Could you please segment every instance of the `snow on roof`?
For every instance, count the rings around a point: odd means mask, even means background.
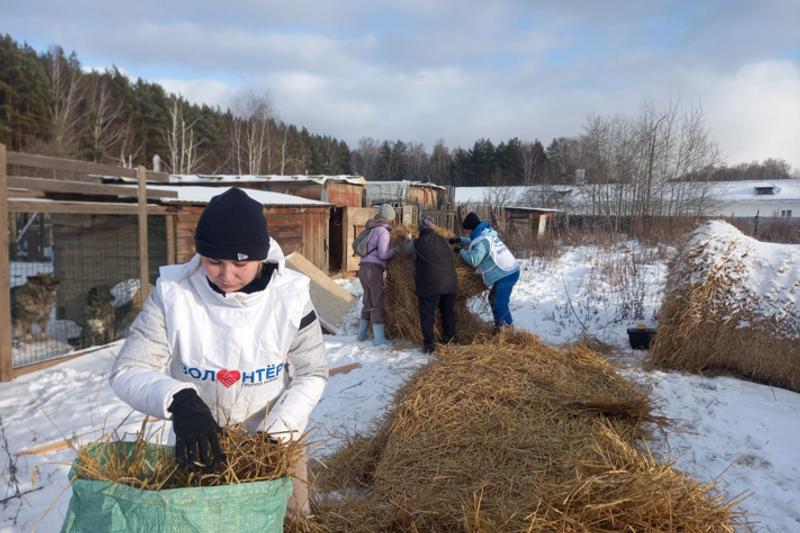
[[[726,202],[745,201],[777,201],[800,200],[800,179],[784,179],[786,180],[754,181],[685,182],[686,185],[690,185],[707,191],[707,196]],[[527,193],[545,193],[551,191],[576,198],[581,197],[586,197],[589,190],[606,187],[613,188],[617,184],[583,185],[568,185],[499,186],[475,187],[457,187],[455,194],[455,203],[481,203],[489,199],[502,198],[504,202],[511,204],[523,202]],[[759,194],[758,189],[773,188],[773,194]]]
[[[205,204],[209,202],[211,198],[227,191],[230,187],[179,186],[164,186],[148,185],[148,189],[175,191],[179,194],[177,198],[164,198],[160,201],[167,203],[178,203]],[[328,203],[280,193],[243,188],[242,190],[252,198],[266,206],[327,206],[332,205]]]
[[[380,189],[384,188],[401,189],[405,189],[412,186],[419,187],[425,187],[445,190],[446,187],[433,183],[407,180],[397,180],[393,181],[372,181],[366,182],[367,189]]]
[[[710,194],[724,201],[739,201],[743,200],[754,201],[775,201],[800,200],[800,179],[787,179],[785,180],[763,181],[706,182],[702,182],[702,186],[710,186],[711,192]],[[773,188],[773,194],[759,194],[757,189]]]
[[[356,185],[365,185],[366,181],[362,176],[354,175],[193,175],[177,175],[173,174],[168,177],[168,183],[183,184],[193,184],[202,185],[206,183],[254,183],[277,182],[312,182],[320,184],[324,184],[329,181],[340,181]],[[137,177],[101,176],[104,182],[116,182],[137,183]]]
[[[502,205],[501,208],[506,209],[511,209],[515,210],[528,211],[548,213],[555,213],[563,211],[563,210],[552,208],[548,208],[534,207],[514,205]]]
[[[342,181],[350,184],[363,185],[367,182],[362,176],[354,175],[169,175],[169,183],[211,183],[228,182],[232,183],[249,182],[312,182],[320,184],[324,184],[329,181]]]
[[[499,199],[504,203],[509,205],[522,203],[530,193],[555,192],[566,194],[570,194],[577,186],[571,185],[529,185],[527,186],[497,186],[475,187],[456,187],[455,192],[455,200],[456,204],[475,203],[480,204],[488,201],[495,202]]]

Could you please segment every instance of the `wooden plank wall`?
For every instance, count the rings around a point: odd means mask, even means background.
[[[328,273],[329,267],[328,253],[329,207],[269,207],[265,208],[270,236],[278,242],[285,255],[295,251],[299,252],[321,270]],[[176,230],[177,262],[187,262],[194,254],[194,233],[196,225],[203,208],[202,206],[184,206],[180,208],[175,226]]]
[[[285,255],[295,251],[300,253],[313,264],[324,272],[329,272],[329,225],[330,209],[326,207],[280,208],[268,208],[266,210],[270,235],[279,243]]]
[[[411,185],[408,190],[408,203],[419,206],[424,209],[437,209],[440,204],[440,196],[445,191],[429,187],[420,187]]]
[[[352,183],[330,181],[328,184],[328,197],[327,201],[338,207],[363,207],[365,199],[365,187],[361,185],[351,184]]]
[[[321,201],[323,188],[322,185],[311,181],[302,181],[290,182],[276,181],[274,182],[270,181],[266,183],[265,190],[278,193],[287,194],[313,200]]]
[[[346,207],[344,211],[343,231],[345,232],[343,239],[345,271],[350,272],[356,272],[359,268],[360,262],[360,258],[352,254],[352,245],[355,238],[364,228],[368,220],[376,215],[378,210],[377,207],[366,207],[362,208],[350,207]]]

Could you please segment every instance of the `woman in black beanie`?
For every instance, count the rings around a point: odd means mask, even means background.
[[[196,255],[187,263],[162,267],[155,289],[151,292],[118,355],[109,380],[116,394],[138,411],[173,422],[176,460],[183,469],[210,468],[216,462],[225,460],[217,440],[220,426],[242,422],[251,431],[267,432],[274,440],[289,441],[302,436],[311,412],[321,396],[329,375],[320,325],[309,296],[309,278],[287,268],[281,248],[269,235],[263,205],[235,187],[212,198],[198,221],[195,236]],[[305,456],[295,466],[295,481],[287,512],[305,514],[309,512]]]
[[[451,239],[451,243],[460,245],[457,250],[462,260],[480,274],[486,287],[490,288],[489,298],[494,320],[494,331],[499,331],[501,327],[512,326],[513,322],[509,305],[511,293],[520,275],[520,265],[513,255],[488,222],[480,220],[476,213],[470,211],[461,223],[464,230],[469,231],[469,237]]]

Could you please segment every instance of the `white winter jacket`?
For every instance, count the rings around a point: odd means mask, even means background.
[[[176,392],[193,387],[208,406],[220,425],[243,422],[251,431],[265,431],[284,440],[299,437],[305,429],[310,413],[321,397],[328,375],[321,330],[309,294],[309,281],[307,277],[286,268],[282,250],[272,239],[267,261],[278,264],[266,289],[251,294],[237,293],[220,294],[211,288],[197,256],[185,264],[162,267],[156,287],[144,305],[117,357],[110,380],[115,393],[136,410],[164,419],[172,416],[167,410]]]

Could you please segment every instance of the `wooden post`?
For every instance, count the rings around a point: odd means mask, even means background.
[[[149,292],[149,267],[148,244],[147,198],[146,187],[147,172],[144,166],[138,166],[138,214],[139,244],[140,278],[140,289],[143,304],[147,297]]]
[[[6,146],[0,143],[0,381],[5,382],[13,379],[12,370],[13,366],[12,355],[12,343],[10,295],[9,234],[9,213],[7,201],[7,173]]]
[[[167,264],[176,264],[177,262],[176,226],[177,215],[171,214],[165,215],[166,236],[167,258]]]

